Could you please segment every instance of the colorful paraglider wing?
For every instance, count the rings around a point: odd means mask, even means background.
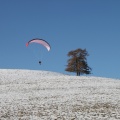
[[[31,43],[37,43],[43,45],[45,47],[46,47],[47,50],[50,51],[51,47],[49,43],[46,41],[42,39],[33,39],[29,41],[26,43],[26,47],[27,46]]]

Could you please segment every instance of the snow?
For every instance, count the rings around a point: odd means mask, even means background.
[[[0,69],[0,120],[120,120],[120,80],[98,77],[88,76],[90,77],[82,76],[72,76],[66,75],[59,73],[47,71],[28,70],[10,69]]]

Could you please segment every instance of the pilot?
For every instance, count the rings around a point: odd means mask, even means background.
[[[40,66],[41,65],[41,61],[39,61]]]

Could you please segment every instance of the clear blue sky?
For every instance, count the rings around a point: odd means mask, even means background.
[[[87,58],[88,64],[92,69],[92,76],[96,76],[114,78],[120,78],[120,0],[0,0],[0,69],[26,69],[45,70],[59,72],[63,73],[67,73],[65,70],[67,63],[68,58],[67,53],[72,50],[79,48],[86,49],[90,55]],[[32,45],[28,48],[25,47],[26,42],[34,38],[40,38],[44,39],[50,43],[52,48],[49,53],[44,47],[36,45]],[[42,65],[40,66],[37,62],[42,59]]]

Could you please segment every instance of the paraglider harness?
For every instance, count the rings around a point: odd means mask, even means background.
[[[41,65],[41,61],[39,61],[40,66]]]

